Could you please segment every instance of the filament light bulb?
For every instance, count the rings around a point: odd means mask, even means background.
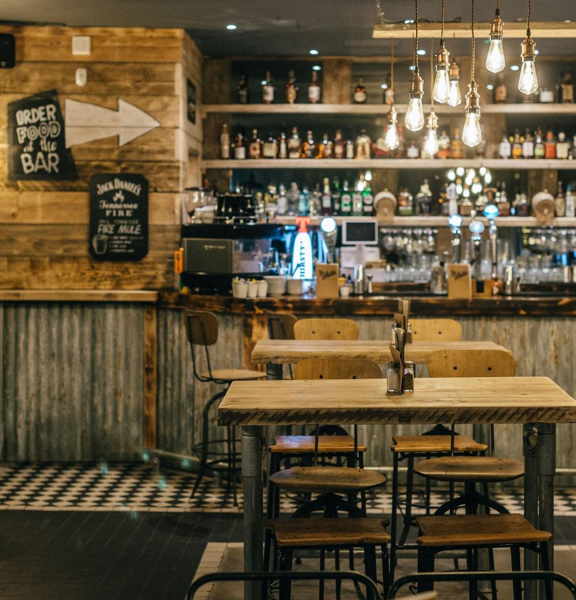
[[[522,43],[522,66],[518,83],[518,88],[521,93],[528,95],[536,93],[538,89],[538,81],[535,64],[535,50],[536,44],[530,36],[529,31],[527,31],[527,36]]]
[[[448,104],[453,107],[460,105],[462,101],[461,92],[459,82],[459,72],[460,70],[455,60],[454,59],[450,65],[449,74],[449,83],[450,81]]]
[[[388,115],[388,124],[387,129],[384,140],[385,146],[390,150],[395,150],[399,145],[399,137],[397,123],[397,114],[396,109],[392,106]]]
[[[421,98],[410,98],[405,118],[405,126],[411,131],[418,131],[422,129],[424,125],[424,118],[423,107]]]
[[[486,61],[486,68],[493,73],[497,73],[503,71],[505,67],[505,58],[502,40],[496,39],[491,40],[491,41]]]
[[[429,128],[425,141],[424,148],[425,153],[430,156],[434,156],[437,154],[439,147],[437,131]]]
[[[448,103],[450,96],[450,83],[448,71],[445,69],[437,70],[433,92],[434,98],[437,102],[442,103]]]
[[[482,140],[482,134],[480,124],[480,117],[479,113],[467,113],[462,135],[462,139],[463,143],[470,147],[476,147]]]

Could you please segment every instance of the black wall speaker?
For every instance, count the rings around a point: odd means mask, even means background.
[[[15,39],[13,35],[9,34],[0,34],[0,68],[13,68],[15,65]]]

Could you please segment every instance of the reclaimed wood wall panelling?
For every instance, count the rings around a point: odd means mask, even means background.
[[[157,311],[155,306],[146,306],[144,309],[144,322],[143,369],[144,376],[143,387],[143,443],[145,448],[155,448],[157,440],[157,380],[158,372],[157,368],[158,356],[158,334]]]

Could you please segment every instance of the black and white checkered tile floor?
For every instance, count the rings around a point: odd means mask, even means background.
[[[191,498],[195,477],[191,473],[169,470],[155,471],[154,467],[144,464],[101,464],[90,464],[0,465],[0,510],[101,511],[127,511],[239,513],[243,512],[241,487],[238,491],[239,506],[234,506],[231,491],[206,478],[195,497]],[[576,489],[563,489],[556,492],[555,504],[557,516],[576,516]],[[388,488],[369,499],[369,514],[391,514],[391,496]],[[495,499],[504,504],[512,512],[521,512],[523,508],[522,488],[495,495]],[[282,499],[282,512],[294,511],[295,503],[286,497]],[[432,498],[433,505],[440,505],[445,498],[442,494],[433,493]]]

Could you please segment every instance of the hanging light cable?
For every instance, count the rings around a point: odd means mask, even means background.
[[[495,73],[501,72],[505,67],[505,57],[503,49],[503,22],[500,16],[499,0],[496,0],[496,7],[495,16],[491,24],[490,33],[490,45],[486,61],[486,67],[490,72]]]
[[[397,123],[397,112],[392,102],[392,104],[388,116],[388,123],[384,141],[386,147],[390,150],[395,150],[399,145],[399,137]],[[394,89],[394,37],[391,40],[391,75],[390,82],[394,98],[395,87]]]
[[[427,135],[426,135],[423,149],[425,154],[432,157],[437,154],[439,147],[437,130],[438,128],[438,119],[434,110],[434,103],[435,97],[433,93],[431,95],[431,111],[427,120]],[[430,84],[432,87],[433,75],[433,39],[431,42],[430,67]]]
[[[444,37],[445,9],[445,0],[442,0],[441,11],[442,16],[440,46],[436,56],[436,76],[433,91],[433,96],[436,101],[440,103],[447,103],[449,99],[450,91],[449,68],[450,70],[450,54],[446,48]]]
[[[424,125],[424,117],[422,103],[422,97],[424,93],[424,83],[419,73],[418,52],[418,37],[419,31],[418,29],[419,23],[418,0],[415,0],[415,32],[414,49],[413,72],[410,84],[409,99],[408,108],[405,117],[405,124],[408,129],[412,131],[418,131],[422,129]]]
[[[460,68],[456,62],[455,58],[453,58],[449,71],[450,86],[450,90],[448,102],[449,106],[455,107],[461,104],[462,100],[460,88],[459,76],[460,72]],[[455,33],[454,38],[455,40]]]
[[[466,117],[462,135],[462,139],[463,143],[470,147],[476,147],[482,140],[482,134],[480,124],[480,97],[477,90],[477,85],[475,81],[475,71],[476,49],[474,25],[474,0],[471,0],[471,24],[472,46],[471,79],[469,86],[469,90],[466,96]]]
[[[535,50],[536,44],[531,37],[530,25],[531,15],[531,0],[528,0],[528,5],[527,26],[526,37],[521,44],[522,52],[522,66],[518,83],[518,88],[520,92],[527,95],[534,94],[538,89],[538,81],[535,64],[535,58],[536,54]]]

